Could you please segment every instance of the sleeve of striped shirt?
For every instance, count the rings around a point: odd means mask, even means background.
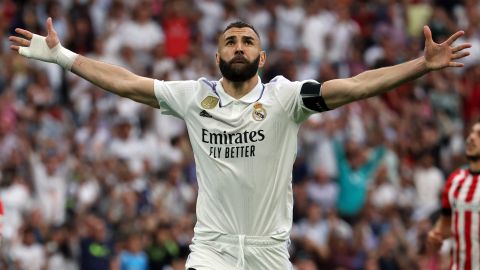
[[[441,210],[443,215],[451,215],[452,211],[452,210],[448,194],[453,182],[453,179],[460,173],[461,169],[457,169],[457,170],[450,174],[447,181],[444,186],[444,189],[442,193],[441,201],[441,205],[442,209]]]

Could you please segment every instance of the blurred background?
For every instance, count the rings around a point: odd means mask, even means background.
[[[459,42],[470,42],[473,46],[463,68],[434,72],[382,96],[355,103],[311,117],[300,130],[297,160],[293,170],[294,210],[291,257],[296,270],[326,269],[347,270],[447,269],[450,246],[446,241],[441,254],[434,254],[425,245],[426,235],[438,213],[442,188],[448,174],[466,162],[463,155],[465,132],[480,115],[480,2],[476,0],[340,0],[256,0],[69,0],[55,1],[39,0],[21,1],[1,0],[0,5],[0,196],[5,208],[0,254],[0,269],[66,269],[183,269],[193,232],[197,187],[194,162],[184,123],[176,118],[160,116],[159,111],[107,93],[55,65],[28,60],[10,51],[7,37],[18,27],[46,35],[45,20],[50,15],[63,45],[80,54],[124,67],[138,74],[162,80],[220,79],[214,60],[217,36],[229,22],[241,19],[256,26],[267,54],[267,66],[260,72],[264,83],[280,73],[291,80],[315,79],[319,82],[356,75],[364,70],[397,64],[421,56],[424,44],[422,26],[429,24],[435,41],[441,42],[460,28],[466,32]]]

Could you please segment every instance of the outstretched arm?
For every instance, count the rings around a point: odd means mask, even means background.
[[[351,78],[331,80],[323,83],[321,90],[322,95],[328,108],[333,109],[342,105],[358,100],[378,95],[393,89],[404,83],[418,78],[431,71],[441,69],[448,67],[462,67],[464,64],[454,61],[470,55],[464,49],[472,47],[467,43],[452,47],[453,42],[463,35],[464,31],[459,31],[448,38],[445,42],[438,44],[433,41],[431,32],[428,26],[424,26],[424,34],[426,39],[424,52],[424,56],[418,58],[411,61],[393,66],[367,71]]]
[[[56,32],[53,27],[52,18],[47,18],[47,25],[48,35],[45,37],[34,34],[26,30],[18,28],[14,31],[24,37],[10,36],[9,39],[13,44],[11,48],[26,57],[36,59],[43,61],[56,63],[98,86],[113,93],[154,107],[159,109],[159,105],[154,93],[154,83],[153,79],[139,76],[123,68],[84,57],[76,54],[62,47],[60,43]]]

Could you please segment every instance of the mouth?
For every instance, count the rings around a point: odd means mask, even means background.
[[[234,57],[230,62],[231,64],[240,63],[248,63],[248,61],[243,57]]]
[[[467,143],[466,146],[466,150],[471,151],[476,149],[477,148],[475,144],[471,143]]]

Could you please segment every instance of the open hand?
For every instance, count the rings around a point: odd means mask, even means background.
[[[459,31],[450,36],[445,42],[439,44],[434,42],[432,38],[432,34],[430,29],[428,26],[424,26],[424,34],[426,39],[424,52],[425,54],[425,59],[428,70],[436,70],[441,69],[447,67],[463,67],[463,64],[459,62],[454,61],[465,57],[469,55],[469,52],[464,50],[471,47],[471,44],[465,43],[455,46],[452,45],[458,38],[464,34],[464,31]]]
[[[36,35],[33,33],[24,29],[16,28],[14,31],[24,37],[10,36],[9,39],[13,44],[10,47],[11,49],[19,52],[21,54],[30,57],[28,49],[36,40],[32,40]],[[54,48],[59,42],[58,36],[53,26],[52,19],[49,17],[47,20],[47,35],[45,39],[47,44],[50,49]]]

